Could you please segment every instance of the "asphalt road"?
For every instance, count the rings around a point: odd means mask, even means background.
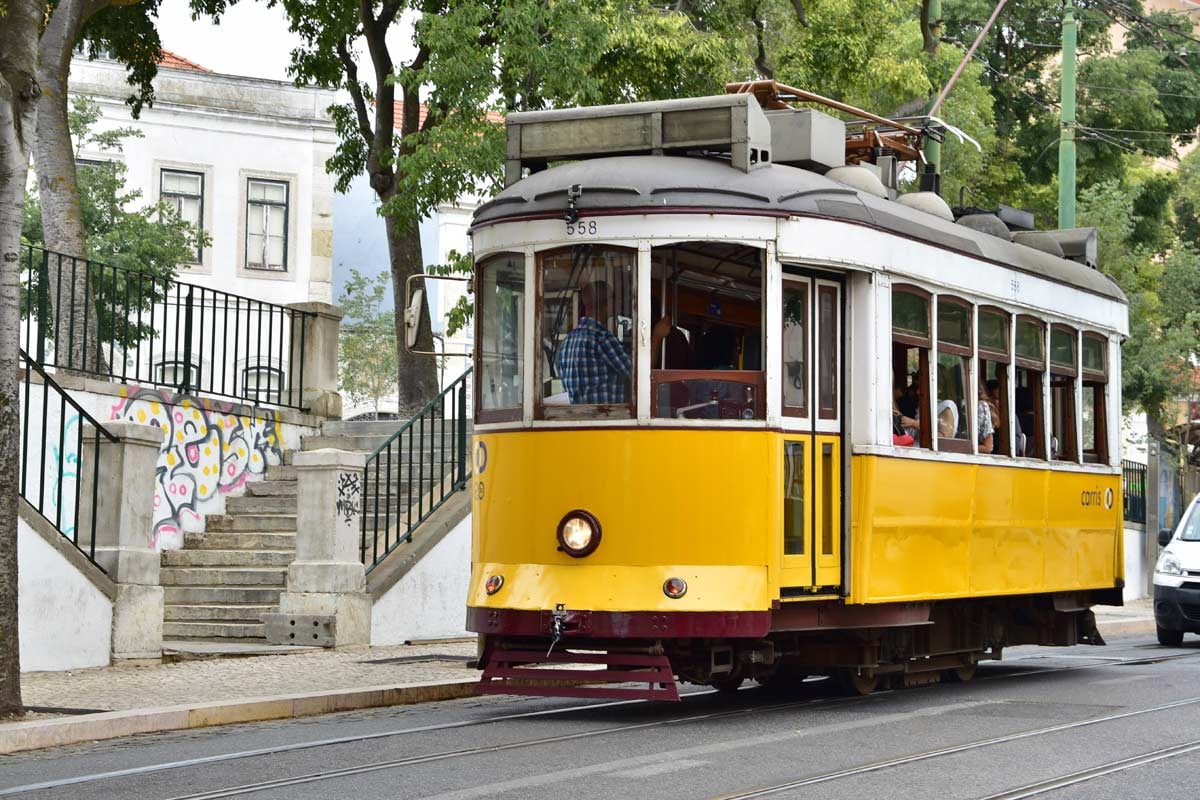
[[[791,798],[1134,798],[1191,797],[1200,765],[1200,638],[1188,637],[1181,648],[1161,648],[1148,636],[1116,638],[1106,648],[1016,648],[1002,663],[983,663],[971,684],[943,684],[845,699],[824,681],[813,681],[786,697],[750,685],[731,698],[692,689],[678,705],[496,697],[156,735],[0,757],[0,798],[127,798],[134,800],[235,797],[266,799],[479,798]]]

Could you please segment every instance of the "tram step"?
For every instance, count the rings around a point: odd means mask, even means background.
[[[484,671],[477,690],[482,694],[499,694],[612,699],[642,699],[678,701],[679,696],[672,669],[666,656],[615,652],[581,652],[564,649],[550,652],[491,649],[485,656]],[[603,669],[558,669],[542,667],[547,664],[564,665],[604,665]],[[626,683],[646,684],[645,688],[613,685]]]

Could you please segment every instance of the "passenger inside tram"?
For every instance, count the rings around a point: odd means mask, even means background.
[[[652,401],[655,417],[681,419],[762,419],[765,415],[762,366],[763,254],[759,249],[736,243],[687,242],[652,249],[651,304],[657,317],[660,307],[669,325],[662,340],[654,341],[652,367]]]

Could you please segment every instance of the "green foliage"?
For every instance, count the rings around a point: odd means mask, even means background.
[[[101,340],[113,339],[128,347],[154,333],[147,325],[125,324],[127,313],[147,310],[164,295],[163,280],[174,278],[178,264],[194,260],[197,249],[210,243],[207,233],[178,218],[173,208],[162,202],[144,206],[140,191],[126,188],[126,166],[117,159],[78,168],[77,177],[88,257],[93,263],[93,291],[97,294]],[[75,96],[68,119],[77,150],[87,147],[107,152],[120,152],[123,140],[142,136],[136,128],[121,128],[95,133],[94,127],[101,115],[98,102],[85,96]],[[22,238],[26,244],[43,247],[41,215],[36,192],[28,192],[23,205]],[[133,271],[126,304],[126,275],[119,270],[104,270],[99,264]],[[37,291],[36,276],[32,290]]]
[[[454,250],[450,250],[447,263],[427,266],[427,272],[432,275],[448,277],[470,277],[473,272],[473,260],[471,254],[461,254]],[[451,337],[468,326],[473,318],[473,301],[471,297],[470,288],[467,293],[459,297],[455,305],[447,312],[445,336]]]
[[[351,269],[350,276],[338,301],[345,311],[339,339],[340,388],[356,403],[370,402],[378,412],[379,400],[396,393],[398,368],[395,317],[394,312],[381,310],[386,294],[390,289],[390,276],[385,273],[374,278],[363,275],[355,269]]]

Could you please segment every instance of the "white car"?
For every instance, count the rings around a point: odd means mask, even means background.
[[[1189,506],[1175,530],[1163,529],[1159,534],[1159,544],[1165,548],[1159,556],[1154,572],[1154,609],[1158,642],[1163,645],[1176,646],[1181,643],[1185,632],[1200,633],[1200,509],[1200,495]]]

